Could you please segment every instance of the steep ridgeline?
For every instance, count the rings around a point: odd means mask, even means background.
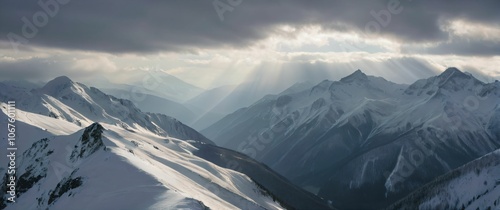
[[[472,160],[500,148],[500,82],[486,84],[455,68],[451,68],[437,76],[420,80],[409,86],[396,84],[379,77],[368,76],[358,70],[351,75],[334,82],[326,80],[310,89],[299,91],[287,91],[275,96],[267,96],[249,107],[241,109],[226,117],[201,132],[219,145],[242,152],[266,164],[279,173],[305,189],[331,201],[334,205],[342,209],[369,209],[386,207],[426,183]]]
[[[95,123],[70,135],[54,135],[61,130],[72,130],[78,127],[68,122],[18,110],[19,117],[16,126],[22,133],[17,138],[18,145],[16,170],[17,180],[15,196],[15,202],[7,201],[11,195],[3,193],[0,199],[0,208],[8,210],[13,209],[135,209],[220,209],[224,210],[235,209],[283,209],[282,205],[272,200],[281,200],[269,195],[263,186],[254,182],[244,174],[223,168],[191,154],[198,149],[186,141],[170,137],[161,137],[148,132],[130,132],[119,126]],[[10,179],[6,168],[0,167],[1,191],[6,192]],[[2,109],[0,126],[5,126],[6,119],[5,108]],[[0,166],[6,166],[8,160],[3,157],[0,161]],[[5,156],[6,150],[1,150],[0,155]],[[206,144],[195,142],[202,145]]]
[[[0,101],[15,100],[18,108],[23,110],[48,116],[68,121],[80,126],[87,126],[94,122],[100,122],[112,124],[120,126],[132,132],[138,132],[142,130],[147,130],[159,135],[165,136],[169,136],[181,139],[194,140],[212,144],[212,142],[191,128],[171,117],[161,114],[149,113],[145,113],[138,109],[131,101],[117,98],[113,96],[105,94],[96,88],[86,86],[82,84],[71,81],[68,77],[63,76],[54,79],[41,88],[29,91],[25,89],[16,88],[6,84],[0,84]]]
[[[469,209],[473,210],[478,209],[500,209],[500,149],[488,154],[442,176],[425,185],[388,208],[389,209],[400,210],[423,209],[421,210],[444,209]]]

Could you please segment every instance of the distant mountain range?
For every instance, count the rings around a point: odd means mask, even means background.
[[[472,76],[455,68],[449,68],[440,75],[419,80],[410,85],[395,84],[379,77],[368,76],[359,70],[339,81],[326,80],[312,87],[293,88],[280,94],[267,96],[246,108],[238,109],[201,132],[218,145],[242,152],[266,164],[296,184],[319,196],[329,200],[340,209],[363,209],[384,208],[439,176],[447,173],[475,159],[500,148],[500,82],[483,83]]]

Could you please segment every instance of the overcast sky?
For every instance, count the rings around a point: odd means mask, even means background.
[[[382,0],[358,1],[338,0],[178,0],[149,1],[115,0],[100,1],[52,0],[28,1],[6,0],[0,3],[0,79],[32,79],[47,80],[59,75],[68,75],[75,80],[88,81],[96,75],[111,76],[133,70],[162,70],[195,85],[205,88],[238,83],[252,77],[257,72],[279,72],[272,75],[286,74],[289,69],[326,70],[344,75],[357,69],[403,83],[410,83],[419,78],[430,76],[453,66],[480,76],[485,80],[500,79],[500,0],[466,0],[447,1],[425,0]]]

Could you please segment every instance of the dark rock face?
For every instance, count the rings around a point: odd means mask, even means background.
[[[35,160],[26,167],[26,171],[19,177],[18,184],[18,188],[17,190],[18,196],[28,190],[43,178],[45,178],[47,174],[47,168],[49,163],[48,156],[52,154],[53,151],[47,149],[48,144],[51,140],[44,138],[34,143],[30,149],[23,153],[23,157],[24,161],[22,162],[31,161]]]
[[[31,147],[22,154],[22,161],[19,165],[17,173],[22,174],[18,178],[17,183],[16,190],[16,196],[19,197],[30,189],[36,184],[40,181],[47,176],[47,171],[50,163],[49,156],[54,152],[48,148],[50,140],[46,138],[40,140],[33,143]],[[9,176],[7,173],[3,178],[3,184],[1,189],[5,192],[7,191],[6,188]],[[7,199],[6,201],[3,196],[0,199],[0,207],[4,208],[7,204]]]
[[[48,202],[49,206],[51,204],[63,195],[73,189],[75,189],[79,187],[83,184],[83,181],[82,177],[80,177],[72,178],[71,176],[64,179],[60,182],[59,182],[54,190],[49,192],[49,198]]]
[[[102,139],[102,133],[104,129],[99,123],[94,123],[85,129],[82,135],[82,136],[78,142],[75,146],[71,154],[70,159],[72,162],[76,162],[79,159],[85,158],[91,155],[99,149],[104,147],[104,145]]]

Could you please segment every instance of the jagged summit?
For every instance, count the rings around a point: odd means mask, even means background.
[[[342,82],[350,82],[358,80],[360,81],[364,81],[368,79],[368,76],[360,70],[358,69],[350,75],[343,78],[339,80]]]
[[[471,75],[468,75],[465,73],[461,71],[457,68],[453,67],[449,67],[451,68],[447,68],[444,72],[439,75],[440,78],[448,78],[457,76],[462,77],[468,77]]]
[[[424,93],[431,95],[439,89],[444,89],[450,91],[456,92],[465,89],[470,89],[476,86],[484,85],[484,83],[477,79],[472,75],[468,73],[463,72],[458,69],[454,67],[450,67],[440,74],[440,75],[425,79],[422,79],[417,81],[408,87],[405,93],[410,95],[415,94],[420,95]]]
[[[99,134],[100,135],[104,129],[102,125],[100,123],[96,122],[93,123],[89,126],[85,128],[85,132],[95,133],[93,132],[95,132]]]
[[[451,67],[447,69],[437,77],[441,79],[441,80],[447,82],[447,80],[458,78],[466,80],[470,80],[477,84],[481,83],[482,84],[484,83],[482,82],[472,75],[471,73],[467,72],[463,72],[458,69],[454,67]]]
[[[78,160],[89,156],[94,153],[99,149],[104,146],[102,139],[102,134],[104,129],[103,126],[96,122],[85,128],[79,142],[75,145],[70,157],[70,160],[74,162]]]
[[[485,84],[476,78],[471,74],[467,72],[463,72],[458,69],[454,67],[452,67],[447,69],[437,77],[439,82],[439,86],[441,87],[445,87],[450,88],[456,90],[472,85],[483,85]]]

